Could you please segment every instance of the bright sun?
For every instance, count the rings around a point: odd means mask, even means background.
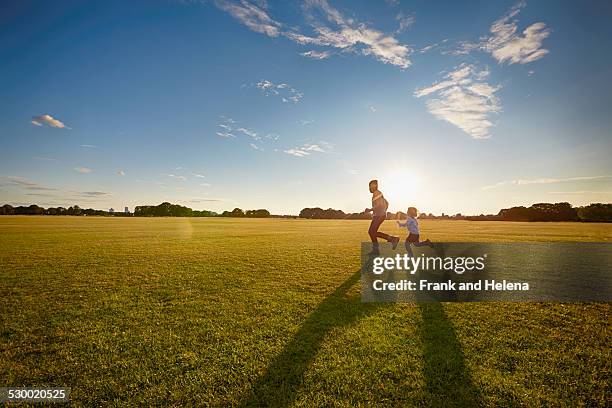
[[[389,172],[379,179],[379,187],[390,204],[390,211],[400,210],[405,211],[404,207],[406,207],[417,199],[419,193],[422,189],[422,179],[413,170],[399,169]]]

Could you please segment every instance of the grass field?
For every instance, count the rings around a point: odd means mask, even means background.
[[[409,406],[610,406],[612,402],[611,306],[607,303],[493,303],[361,304],[359,285],[359,243],[368,238],[366,221],[334,221],[160,218],[12,217],[0,217],[0,386],[72,386],[71,398],[76,406],[125,405],[351,406],[366,405]],[[568,223],[521,223],[438,221],[421,221],[422,234],[437,241],[612,241],[612,225]],[[400,232],[391,222],[385,223],[386,231]]]

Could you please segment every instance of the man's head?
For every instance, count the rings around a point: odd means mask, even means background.
[[[378,180],[371,180],[369,183],[369,190],[372,194],[373,193],[378,190]]]

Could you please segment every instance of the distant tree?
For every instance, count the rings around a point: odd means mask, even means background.
[[[313,208],[306,208],[302,209],[299,215],[300,218],[317,219],[343,219],[347,218],[347,214],[340,210],[336,210],[331,208],[324,210],[318,207]]]
[[[244,211],[242,209],[238,208],[234,208],[229,214],[230,217],[244,217],[245,215]]]
[[[587,206],[581,207],[577,209],[578,216],[581,221],[590,222],[612,222],[612,204],[595,203]]]
[[[245,214],[247,216],[245,217],[256,218],[266,218],[270,216],[270,212],[268,210],[264,209],[259,209],[257,210],[247,210]]]

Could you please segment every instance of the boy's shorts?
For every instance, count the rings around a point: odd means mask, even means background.
[[[420,242],[419,241],[419,234],[416,234],[410,233],[407,238],[407,242],[416,243]]]

